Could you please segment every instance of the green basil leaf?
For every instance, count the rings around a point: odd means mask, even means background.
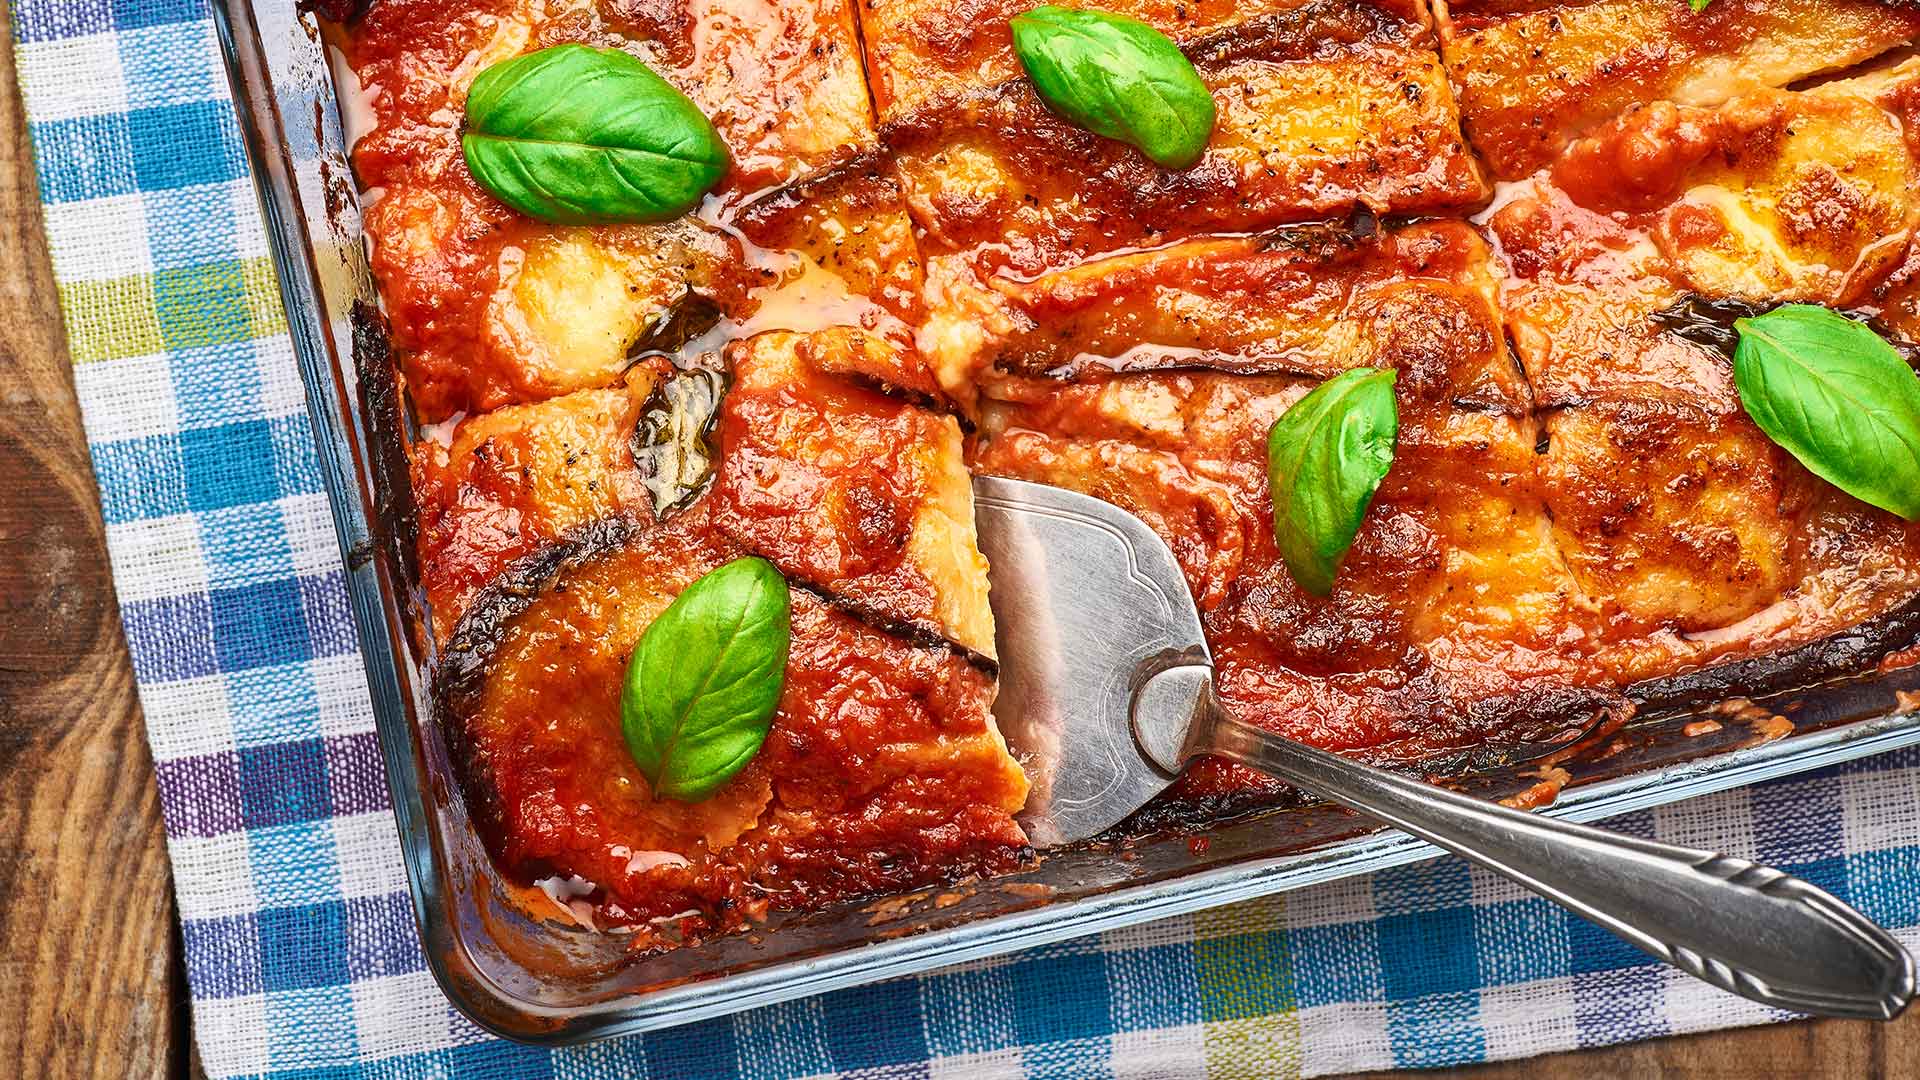
[[[1794,304],[1733,323],[1739,334],[1733,361],[1735,382],[1743,408],[1762,431],[1817,475],[1859,499],[1910,520],[1920,520],[1920,379],[1890,344],[1870,328],[1819,306]]]
[[[1294,405],[1273,424],[1268,437],[1268,469],[1276,542],[1294,580],[1308,593],[1324,597],[1331,593],[1334,578],[1358,531],[1371,500],[1393,461],[1399,419],[1393,391],[1397,372],[1361,367],[1331,378]]]
[[[1009,20],[1015,49],[1042,100],[1086,131],[1131,144],[1160,166],[1184,170],[1202,157],[1216,118],[1212,96],[1190,62],[1170,39],[1138,20],[1105,12],[1043,5]]]
[[[1692,10],[1697,13],[1704,11],[1713,0],[1687,0]]]
[[[470,171],[484,187],[519,212],[562,225],[662,220],[683,214],[719,181],[727,166],[727,150],[709,121],[689,99],[638,59],[622,51],[569,44],[545,49],[489,66],[470,85],[462,147]]]
[[[684,590],[647,629],[630,659],[622,696],[622,726],[627,747],[657,796],[691,802],[707,798],[748,763],[764,743],[782,688],[790,641],[790,590],[779,572],[763,558],[740,558],[715,569]]]

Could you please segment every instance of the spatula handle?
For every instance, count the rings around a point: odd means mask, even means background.
[[[1279,737],[1229,716],[1214,694],[1208,676],[1187,744],[1187,754],[1208,752],[1266,772],[1309,792],[1348,805],[1504,876],[1612,932],[1644,951],[1722,989],[1767,1005],[1803,1013],[1889,1020],[1907,1007],[1915,993],[1914,960],[1888,932],[1830,894],[1796,877],[1743,859],[1616,834],[1479,800]]]

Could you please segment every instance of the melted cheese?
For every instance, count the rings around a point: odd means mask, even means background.
[[[1006,31],[1012,0],[507,0],[489,5],[380,0],[336,39],[360,94],[353,155],[362,182],[384,194],[365,214],[397,364],[429,438],[413,449],[424,580],[463,692],[442,699],[496,856],[596,894],[595,926],[689,919],[689,933],[737,929],[756,902],[801,909],[1019,864],[1026,778],[990,719],[994,630],[968,475],[981,470],[1073,487],[1130,509],[1170,543],[1202,615],[1226,703],[1247,721],[1328,747],[1407,762],[1561,732],[1678,672],[1794,646],[1882,617],[1920,592],[1920,531],[1816,480],[1745,418],[1725,354],[1676,322],[1711,301],[1856,303],[1907,334],[1920,329],[1920,59],[1801,90],[1791,85],[1914,40],[1920,12],[1863,0],[1718,0],[1701,14],[1674,0],[1459,0],[1430,8],[1410,0],[1114,0],[1177,40],[1212,93],[1219,119],[1202,161],[1177,172],[1063,121],[1022,76]],[[514,216],[468,177],[457,146],[464,87],[486,63],[564,40],[628,49],[690,95],[728,142],[732,171],[699,210],[678,222],[564,229]],[[653,798],[618,739],[618,689],[626,655],[670,597],[713,566],[746,553],[770,558],[794,586],[794,640],[779,712],[762,752],[713,799],[693,807]],[[1397,451],[1327,598],[1297,588],[1275,545],[1264,445],[1274,421],[1325,378],[1361,365],[1396,371]],[[710,489],[655,517],[631,443],[657,382],[689,364],[725,369]],[[1192,769],[1155,813],[1190,822],[1274,796],[1274,782],[1208,762]],[[651,329],[696,300],[699,314],[662,343]]]

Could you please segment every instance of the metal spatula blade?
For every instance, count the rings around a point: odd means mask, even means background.
[[[1298,743],[1238,720],[1218,700],[1196,609],[1172,552],[1142,521],[1116,506],[1060,488],[980,476],[973,483],[980,548],[987,557],[1001,674],[994,718],[1035,782],[1021,822],[1037,847],[1055,846],[1108,830],[1165,788],[1188,759],[1207,752],[1267,772],[1313,794],[1333,799],[1455,853],[1546,897],[1705,982],[1770,1006],[1824,1015],[1891,1019],[1916,994],[1914,961],[1891,935],[1828,893],[1774,869],[1725,855],[1628,837],[1491,804]]]
[[[1130,713],[1136,692],[1150,677],[1172,666],[1210,663],[1196,609],[1171,549],[1137,517],[1109,503],[1065,489],[982,475],[974,480],[975,512],[981,550],[988,560],[1001,675],[994,715],[1006,739],[1027,767],[1033,786],[1021,822],[1031,841],[1042,848],[1078,840],[1112,827],[1167,786],[1174,778],[1143,755],[1134,738]]]

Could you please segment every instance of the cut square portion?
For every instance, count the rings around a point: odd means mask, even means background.
[[[1508,270],[1501,300],[1506,326],[1539,406],[1547,409],[1582,403],[1605,394],[1628,392],[1670,400],[1728,400],[1732,392],[1730,369],[1713,348],[1664,329],[1653,316],[1678,304],[1686,294],[1669,273],[1670,267],[1647,232],[1578,205],[1564,192],[1542,182],[1517,190],[1488,223]]]
[[[1920,38],[1920,10],[1871,0],[1816,0],[1788,5],[1765,0],[1717,0],[1698,13],[1681,0],[1593,0],[1557,3],[1534,0],[1464,0],[1446,5],[1440,24],[1443,56],[1456,87],[1467,134],[1496,177],[1511,180],[1534,172],[1587,130],[1641,105],[1664,100],[1684,106],[1713,106],[1749,89],[1784,86],[1812,75],[1843,69]]]
[[[1316,385],[1313,379],[1157,372],[1047,388],[1021,400],[989,402],[974,464],[983,472],[1072,487],[1136,512],[1170,544],[1199,603],[1223,698],[1239,717],[1319,746],[1358,750],[1376,758],[1414,760],[1583,720],[1610,698],[1579,665],[1573,583],[1555,550],[1536,479],[1535,429],[1531,417],[1474,411],[1402,396],[1397,454],[1327,599],[1306,595],[1292,580],[1274,544],[1266,467],[1266,435],[1274,420]],[[1190,818],[1278,788],[1252,773],[1207,762],[1194,768],[1173,797]]]
[[[463,174],[455,189],[393,188],[366,212],[365,221],[394,355],[417,415],[426,422],[613,384],[634,354],[652,344],[651,327],[673,328],[686,307],[743,302],[749,285],[725,238],[684,219],[670,224],[569,228],[549,226],[483,204],[490,199]]]
[[[1206,155],[1189,170],[1160,169],[1132,148],[1074,127],[1046,108],[1023,77],[983,86],[888,122],[883,128],[914,216],[935,252],[977,252],[976,272],[1030,275],[1123,247],[1152,245],[1199,233],[1259,231],[1279,224],[1343,214],[1357,205],[1392,213],[1428,213],[1478,204],[1488,192],[1459,134],[1452,93],[1423,20],[1357,2],[1325,2],[1262,16],[1181,43],[1214,95],[1218,118]]]
[[[491,4],[448,4],[437,0],[380,0],[337,36],[361,99],[350,113],[357,168],[367,186],[431,179],[457,161],[467,87],[484,68],[522,54],[568,43],[627,50],[687,95],[714,124],[733,160],[721,191],[752,191],[788,183],[873,146],[873,126],[852,8],[847,0],[627,0],[554,4],[515,0]]]
[[[1920,527],[1860,502],[1814,476],[1757,430],[1732,397],[1686,400],[1626,388],[1545,417],[1541,479],[1556,544],[1575,580],[1597,644],[1592,662],[1621,685],[1644,683],[1635,692],[1657,701],[1665,692],[1658,680],[1733,656],[1764,656],[1884,619],[1920,592]]]
[[[1756,428],[1741,407],[1731,368],[1735,318],[1787,301],[1885,305],[1895,329],[1915,222],[1913,140],[1903,114],[1920,66],[1911,60],[1878,73],[1797,92],[1757,89],[1713,109],[1657,103],[1630,111],[1573,143],[1551,167],[1514,189],[1488,223],[1509,274],[1501,292],[1505,322],[1543,412],[1541,471],[1556,541],[1607,643],[1596,660],[1624,681],[1665,676],[1737,650],[1749,654],[1791,646],[1880,615],[1913,594],[1916,572],[1892,569],[1920,536],[1920,528],[1858,502],[1815,477]]]
[[[761,196],[708,222],[688,217],[669,224],[560,228],[521,218],[473,229],[442,217],[438,195],[425,191],[391,193],[368,211],[368,225],[396,356],[422,419],[542,400],[566,392],[612,385],[637,357],[711,348],[724,339],[775,329],[807,331],[832,326],[861,327],[907,344],[920,315],[921,264],[897,186],[869,157]],[[913,388],[931,393],[932,383],[922,378]],[[441,236],[440,223],[456,230]]]
[[[872,91],[882,125],[899,120],[916,111],[1021,77],[1024,73],[1012,45],[1008,20],[1037,6],[1029,0],[865,0],[858,6]],[[1179,42],[1194,42],[1269,15],[1290,15],[1301,20],[1326,0],[1259,0],[1237,3],[1232,0],[1113,0],[1100,6],[1102,11],[1138,19]],[[1411,0],[1381,0],[1371,6],[1390,12],[1410,25],[1427,26],[1431,20],[1424,4]]]
[[[746,549],[769,558],[793,581],[810,584],[878,620],[948,639],[981,656],[994,656],[993,623],[987,597],[986,564],[976,545],[969,478],[957,421],[875,387],[874,357],[884,367],[889,347],[859,334],[831,332],[813,335],[770,333],[746,341],[731,351],[734,382],[723,405],[718,434],[722,448],[713,509],[717,526]]]
[[[673,375],[667,364],[656,362],[632,367],[621,385],[610,389],[581,391],[533,404],[507,406],[485,415],[442,427],[413,445],[412,475],[422,582],[432,611],[436,638],[444,641],[476,593],[517,561],[579,526],[624,512],[644,518],[652,515],[650,494],[633,455],[633,438],[648,408],[671,409],[671,402],[655,393]]]
[[[1519,415],[1531,407],[1527,388],[1504,345],[1487,245],[1465,222],[1432,222],[1382,231],[1370,218],[1349,225],[1288,228],[1260,236],[1202,239],[1092,260],[1029,280],[993,279],[983,284],[939,281],[941,297],[921,338],[944,381],[961,393],[974,382],[1009,374],[1071,379],[1104,373],[1186,368],[1326,377],[1365,363],[1402,371],[1402,391],[1420,400],[1451,401]]]
[[[1806,92],[1758,90],[1711,109],[1657,103],[1630,111],[1572,144],[1548,175],[1580,205],[1648,226],[1661,256],[1673,267],[1684,286],[1699,294],[1848,305],[1899,260],[1917,216],[1913,189],[1920,174],[1900,116],[1889,110],[1893,90],[1920,84],[1920,59],[1873,78],[1833,82]]]
[[[757,197],[740,207],[730,223],[747,243],[746,259],[763,276],[774,274],[774,283],[750,294],[740,316],[750,328],[806,331],[830,325],[861,327],[909,347],[923,315],[923,269],[912,227],[891,169],[880,154],[869,154],[799,183]],[[898,371],[888,380],[899,388],[927,394],[939,392],[929,378]],[[911,348],[901,348],[900,357],[912,359]]]
[[[503,869],[521,879],[584,878],[590,921],[637,928],[642,946],[674,942],[661,924],[685,938],[742,928],[772,908],[816,907],[842,900],[1015,868],[1028,853],[1012,816],[1024,800],[1027,782],[990,721],[991,678],[945,645],[919,646],[873,629],[800,588],[792,593],[792,639],[782,696],[763,750],[712,796],[695,804],[654,797],[623,742],[619,705],[628,657],[649,624],[690,582],[739,553],[695,511],[658,527],[610,517],[548,545],[480,595],[448,645],[434,689],[473,817]]]
[[[500,409],[453,426],[416,446],[413,468],[423,578],[440,637],[449,632],[477,591],[524,557],[580,526],[615,515],[644,522],[698,510],[730,544],[774,561],[784,573],[883,625],[953,642],[985,658],[994,654],[985,564],[975,542],[970,485],[955,419],[919,405],[927,376],[913,355],[865,332],[845,329],[809,334],[773,331],[729,348],[730,376],[713,369],[677,370],[658,358],[630,368],[623,385]]]
[[[1904,285],[1903,266],[1920,214],[1913,192],[1920,164],[1901,110],[1920,90],[1920,61],[1910,61],[1873,77],[1833,82],[1805,92],[1758,90],[1713,109],[1660,104],[1631,111],[1574,143],[1548,171],[1514,189],[1488,222],[1508,268],[1503,300],[1508,326],[1540,405],[1558,407],[1621,390],[1672,401],[1732,401],[1725,359],[1685,329],[1688,296],[1758,305],[1795,301],[1884,305]]]
[[[845,0],[690,0],[659,5],[614,0],[595,6],[509,5],[505,11],[457,11],[445,5],[399,0],[377,4],[341,35],[354,171],[366,194],[364,220],[396,357],[418,413],[426,422],[613,384],[634,354],[678,349],[688,329],[703,330],[718,318],[748,319],[759,309],[759,294],[805,269],[832,261],[851,235],[864,250],[843,259],[852,279],[840,292],[864,298],[871,283],[858,277],[878,264],[898,278],[873,291],[898,304],[919,272],[898,200],[868,161],[876,146],[851,9]],[[467,87],[480,71],[498,61],[564,42],[627,49],[691,97],[712,120],[731,154],[728,174],[700,211],[669,223],[558,228],[521,217],[480,188],[465,166],[459,143]],[[876,319],[866,301],[813,316]],[[811,180],[804,197],[760,198],[767,190]],[[755,230],[786,238],[798,255],[753,240]],[[732,219],[749,200],[763,204],[743,232]],[[777,220],[784,214],[810,217],[811,226]]]

